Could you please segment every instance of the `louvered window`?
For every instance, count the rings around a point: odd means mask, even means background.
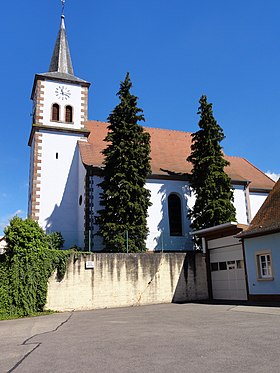
[[[74,122],[73,121],[73,110],[72,106],[68,105],[67,107],[66,105],[65,112],[65,122],[70,123]]]
[[[52,121],[58,121],[60,120],[59,116],[60,116],[59,114],[60,108],[58,104],[53,104],[52,109]]]

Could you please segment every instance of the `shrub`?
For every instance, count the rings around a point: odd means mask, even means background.
[[[25,316],[33,313],[42,311],[46,301],[48,280],[55,269],[57,269],[58,277],[62,278],[65,273],[70,252],[53,249],[51,245],[56,245],[57,249],[62,239],[62,235],[53,235],[49,238],[38,224],[30,219],[22,219],[18,217],[14,217],[4,231],[7,244],[7,251],[1,260],[0,265],[0,274],[1,278],[0,287],[0,313],[5,314],[19,316]]]

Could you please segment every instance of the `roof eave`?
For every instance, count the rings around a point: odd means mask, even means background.
[[[59,132],[75,134],[80,135],[84,137],[88,137],[90,133],[88,130],[83,129],[79,129],[69,128],[63,127],[51,126],[36,124],[32,124],[32,126],[28,142],[28,146],[31,146],[32,144],[33,137],[35,132],[38,131],[42,130],[54,132]]]
[[[210,233],[223,229],[228,228],[233,226],[237,226],[239,224],[236,222],[227,222],[229,223],[219,224],[221,225],[211,227],[198,230],[191,232],[188,234],[193,235],[202,236],[208,233]]]
[[[251,192],[258,193],[269,193],[273,188],[274,187],[270,188],[256,187],[251,187],[253,188],[249,188],[250,193]]]
[[[38,79],[39,80],[45,80],[58,81],[67,83],[71,83],[82,86],[83,87],[90,87],[91,83],[88,82],[77,77],[69,75],[69,78],[64,77],[57,77],[48,75],[52,73],[38,73],[40,74],[35,74],[34,80],[32,88],[31,96],[31,100],[33,100],[34,95]]]
[[[189,234],[193,236],[195,235],[200,238],[204,238],[207,240],[211,240],[217,238],[225,237],[230,236],[237,237],[241,230],[242,231],[246,230],[248,227],[248,225],[235,222],[229,222],[227,223],[226,223],[211,227],[191,232]]]
[[[278,233],[280,232],[280,227],[269,227],[267,228],[260,228],[259,230],[249,231],[245,231],[238,234],[237,237],[243,239],[257,237],[271,234]]]

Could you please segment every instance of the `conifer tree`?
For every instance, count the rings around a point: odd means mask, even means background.
[[[190,177],[190,185],[194,192],[196,197],[195,205],[188,215],[191,220],[191,227],[196,230],[214,226],[236,220],[235,216],[236,212],[233,203],[233,194],[230,177],[225,173],[224,168],[230,164],[224,157],[220,143],[225,137],[222,129],[216,121],[213,115],[212,108],[212,104],[207,102],[207,98],[204,94],[200,99],[200,106],[198,112],[200,116],[199,124],[200,130],[192,134],[191,154],[186,160],[192,163],[193,168]]]
[[[126,245],[128,237],[129,252],[146,251],[145,242],[148,232],[146,220],[148,214],[147,210],[150,205],[150,192],[145,188],[146,178],[151,173],[150,164],[150,136],[138,122],[144,121],[143,110],[137,107],[137,97],[129,93],[132,85],[128,72],[125,79],[121,84],[118,94],[120,102],[111,113],[108,118],[109,123],[107,136],[105,140],[109,143],[107,147],[103,152],[105,157],[104,164],[104,177],[103,182],[99,184],[103,190],[100,203],[103,209],[99,211],[100,215],[98,219],[99,229],[99,233],[103,238],[107,251],[125,252],[127,248]]]

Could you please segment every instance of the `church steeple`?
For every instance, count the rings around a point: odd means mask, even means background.
[[[60,73],[67,74],[74,76],[74,73],[70,53],[70,51],[67,39],[64,19],[64,15],[62,13],[61,19],[61,23],[59,31],[57,37],[52,57],[49,68],[49,72],[56,72]]]
[[[32,115],[32,125],[29,142],[31,150],[29,194],[29,216],[38,221],[42,228],[48,231],[57,231],[61,232],[66,243],[66,247],[75,244],[82,247],[84,239],[84,223],[82,217],[85,209],[84,198],[84,182],[76,179],[74,175],[78,174],[84,179],[85,171],[79,157],[78,141],[85,141],[90,132],[87,128],[88,116],[88,92],[90,83],[74,75],[65,28],[64,17],[64,6],[65,0],[61,0],[62,6],[61,22],[48,72],[40,73],[35,75],[31,98],[33,102]]]

